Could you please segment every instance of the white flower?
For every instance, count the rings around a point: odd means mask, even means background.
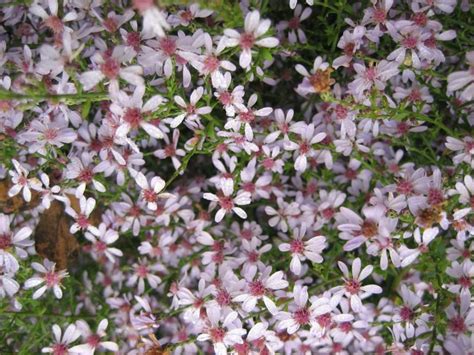
[[[464,178],[464,184],[458,181],[455,186],[456,188],[455,190],[451,190],[450,193],[452,195],[459,194],[459,203],[464,205],[466,204],[469,206],[455,211],[454,216],[453,216],[455,220],[459,220],[463,218],[470,213],[474,211],[474,180],[471,176],[467,175]]]
[[[101,341],[101,338],[105,336],[108,323],[107,319],[104,319],[99,323],[96,334],[92,332],[89,326],[86,322],[82,320],[78,320],[76,323],[76,328],[79,332],[83,339],[87,343],[75,346],[70,349],[71,353],[83,355],[93,355],[96,349],[104,349],[109,351],[116,352],[119,350],[118,346],[115,342],[107,341]]]
[[[231,47],[240,46],[242,51],[240,55],[239,62],[240,66],[245,69],[249,68],[252,60],[252,54],[251,50],[256,46],[271,48],[276,47],[279,43],[278,39],[274,37],[263,37],[269,30],[271,23],[268,19],[261,20],[259,10],[255,10],[248,13],[245,18],[244,32],[240,33],[232,29],[226,29],[223,34],[227,37],[225,43],[227,47]]]
[[[53,333],[54,337],[54,343],[50,347],[46,347],[42,348],[42,353],[53,353],[54,355],[61,354],[69,354],[70,348],[69,349],[70,344],[74,342],[79,338],[80,334],[75,325],[73,324],[68,325],[63,335],[61,328],[55,323],[52,328]]]
[[[303,240],[306,233],[306,227],[303,226],[299,229],[295,229],[293,236],[294,239],[289,243],[281,243],[278,249],[283,252],[291,252],[292,257],[290,265],[290,270],[296,275],[300,275],[302,268],[301,261],[308,259],[316,263],[322,263],[323,259],[320,253],[327,247],[326,238],[322,236],[316,236],[306,241]]]
[[[451,92],[463,89],[461,95],[461,99],[465,101],[471,101],[474,97],[474,51],[466,52],[466,57],[469,67],[469,69],[465,71],[459,71],[449,74],[448,79],[448,92]]]
[[[158,208],[157,201],[160,198],[169,198],[173,196],[169,193],[161,192],[164,188],[166,184],[162,178],[158,176],[153,177],[149,183],[143,173],[137,171],[131,168],[129,168],[130,173],[135,180],[137,184],[142,190],[140,194],[142,198],[147,204],[147,206],[150,210],[154,211]]]
[[[191,127],[200,127],[200,116],[202,115],[209,114],[212,110],[211,106],[206,106],[198,107],[197,104],[202,97],[204,93],[204,87],[199,87],[192,91],[190,98],[190,104],[186,103],[183,98],[179,96],[175,96],[174,99],[175,102],[184,112],[180,114],[174,118],[169,118],[165,120],[170,123],[172,128],[178,127],[184,120],[187,125]]]
[[[12,162],[16,171],[9,170],[9,173],[13,182],[13,186],[9,189],[8,194],[9,198],[15,196],[23,189],[23,197],[26,202],[31,202],[31,192],[30,188],[38,191],[41,187],[41,182],[35,178],[27,179],[29,172],[16,160],[12,158]]]
[[[152,0],[133,0],[133,7],[138,10],[143,17],[143,34],[147,37],[154,37],[152,36],[165,37],[165,30],[169,30],[170,26],[167,21],[164,13],[159,9],[155,6],[155,2]]]
[[[212,201],[211,205],[211,209],[215,207],[218,204],[220,207],[215,216],[215,222],[217,223],[221,221],[227,213],[234,212],[241,218],[245,219],[247,216],[246,212],[241,208],[236,206],[247,205],[251,203],[251,194],[248,192],[238,192],[236,196],[232,197],[234,190],[234,185],[232,179],[225,179],[221,186],[222,194],[217,195],[210,193],[204,193],[203,196],[204,199]]]
[[[52,289],[54,294],[56,298],[61,299],[63,295],[61,287],[62,287],[61,280],[69,275],[65,270],[57,271],[55,269],[56,264],[52,262],[47,259],[45,259],[42,265],[38,263],[34,262],[30,266],[39,273],[25,281],[25,289],[33,288],[42,285],[33,294],[33,299],[37,299],[43,295],[48,289]]]
[[[84,237],[92,243],[92,252],[98,257],[105,255],[110,262],[115,262],[117,257],[119,257],[123,255],[122,251],[116,248],[109,247],[109,245],[115,242],[119,237],[118,233],[111,229],[107,229],[105,223],[101,223],[98,229],[99,233],[97,237],[91,233],[85,232]]]
[[[238,313],[234,311],[228,313],[224,318],[221,324],[220,320],[222,316],[220,309],[215,307],[207,307],[206,311],[209,324],[206,328],[206,331],[197,336],[197,341],[205,341],[210,340],[213,344],[216,355],[227,355],[227,347],[237,344],[243,343],[242,336],[246,334],[246,330],[238,326],[236,320],[238,320]]]
[[[352,276],[347,267],[343,262],[339,261],[338,263],[339,269],[343,272],[345,285],[336,287],[332,290],[339,299],[344,295],[350,302],[350,306],[354,312],[359,312],[364,311],[365,308],[362,303],[363,299],[368,297],[372,294],[378,294],[383,292],[382,288],[380,286],[373,284],[362,286],[362,281],[368,277],[373,272],[373,265],[368,265],[361,270],[361,262],[360,258],[355,258],[352,264]]]
[[[80,211],[76,212],[69,203],[66,205],[65,212],[69,215],[75,219],[75,223],[70,227],[70,233],[74,234],[80,230],[86,231],[86,230],[96,235],[99,233],[98,229],[90,223],[89,217],[96,205],[96,200],[91,197],[87,198],[81,195],[79,199]]]
[[[421,253],[426,253],[428,250],[428,245],[437,235],[439,231],[438,228],[434,228],[424,229],[422,236],[418,227],[414,233],[414,237],[415,241],[418,245],[418,248],[414,249],[410,249],[403,245],[400,249],[401,266],[405,267],[409,265],[414,262]]]

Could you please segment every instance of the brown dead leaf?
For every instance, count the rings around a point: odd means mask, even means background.
[[[15,196],[11,197],[8,196],[8,192],[11,187],[11,184],[9,180],[5,179],[0,181],[0,212],[7,214],[15,213],[21,211],[30,209],[35,207],[39,205],[40,201],[40,194],[33,190],[31,191],[32,195],[32,199],[29,203],[24,200],[21,193]]]
[[[75,237],[69,232],[71,217],[66,214],[64,204],[57,201],[53,201],[50,208],[43,212],[34,233],[35,245],[36,250],[39,255],[56,263],[58,269],[66,269],[69,261],[79,249],[79,245]]]

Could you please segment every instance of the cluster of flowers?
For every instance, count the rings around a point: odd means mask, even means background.
[[[36,0],[30,5],[11,4],[0,8],[0,177],[9,199],[21,200],[21,207],[0,213],[0,318],[11,317],[0,329],[8,350],[19,351],[33,333],[43,331],[38,349],[55,354],[92,354],[96,350],[135,354],[161,350],[170,353],[263,354],[432,353],[473,354],[474,309],[471,299],[474,265],[472,258],[474,227],[474,52],[466,52],[454,18],[472,15],[469,1],[439,0],[324,2],[325,6],[292,0],[270,8],[270,1],[246,1],[209,10],[203,4],[159,9],[152,0],[115,1],[89,0]],[[81,245],[78,257],[63,270],[35,249],[35,228],[53,203],[60,203],[70,221],[69,232]],[[317,16],[316,6],[339,26],[328,46],[314,44],[328,25]],[[22,316],[35,321],[17,323]],[[22,337],[20,327],[31,326]],[[340,13],[352,14],[352,18],[340,18]]]

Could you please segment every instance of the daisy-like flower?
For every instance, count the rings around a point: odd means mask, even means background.
[[[244,219],[248,217],[246,213],[242,208],[236,206],[247,205],[251,203],[251,196],[250,192],[242,191],[238,192],[236,196],[233,198],[234,189],[234,185],[233,180],[229,179],[224,179],[221,185],[221,189],[222,193],[215,194],[209,193],[204,193],[203,196],[204,199],[211,201],[211,205],[210,208],[213,209],[218,205],[220,207],[215,216],[215,222],[217,223],[221,221],[227,213],[235,212],[240,218]]]
[[[131,131],[141,128],[152,137],[158,139],[162,139],[164,135],[162,131],[158,127],[151,123],[146,121],[144,117],[157,110],[158,107],[166,101],[161,95],[154,95],[144,103],[143,98],[145,94],[145,86],[140,85],[135,88],[132,96],[128,96],[125,92],[120,91],[117,96],[110,106],[110,111],[112,112],[120,118],[120,124],[115,133],[118,137],[126,137],[129,133]],[[130,145],[135,147],[135,142]]]
[[[155,316],[152,312],[151,306],[147,299],[135,295],[134,297],[138,304],[137,306],[140,311],[139,315],[131,315],[130,321],[132,325],[135,329],[139,331],[146,330],[151,330],[159,328],[159,325]]]
[[[106,335],[106,331],[108,324],[108,319],[103,319],[99,324],[96,332],[94,333],[86,322],[82,320],[78,320],[75,325],[77,330],[85,343],[80,345],[73,346],[69,351],[74,354],[88,355],[92,355],[98,349],[111,351],[116,353],[119,349],[118,346],[115,342],[107,341],[100,341]]]
[[[448,192],[452,195],[459,195],[459,203],[465,205],[469,206],[455,211],[454,216],[453,216],[455,220],[459,220],[463,218],[470,213],[474,211],[474,180],[471,176],[467,175],[464,178],[464,183],[458,181],[455,186],[455,191],[454,189]]]
[[[144,86],[144,80],[142,76],[143,72],[142,66],[134,65],[123,68],[121,64],[130,61],[135,54],[131,48],[123,46],[116,46],[110,55],[105,52],[101,54],[97,54],[93,56],[93,61],[97,64],[98,68],[97,69],[84,72],[79,76],[79,80],[82,85],[84,90],[88,91],[92,89],[100,82],[106,79],[109,81],[109,92],[113,94],[117,94],[119,90],[119,78],[120,78],[133,85],[138,86]]]
[[[379,90],[384,90],[387,81],[392,77],[399,73],[399,63],[382,60],[374,66],[366,67],[365,64],[354,63],[354,68],[357,74],[355,80],[348,84],[350,92],[356,99],[363,99],[366,91],[371,89],[374,87]]]
[[[400,307],[397,313],[393,316],[393,320],[398,323],[395,325],[402,328],[406,336],[409,338],[413,337],[415,334],[415,328],[416,324],[415,321],[416,317],[415,313],[416,309],[421,302],[421,298],[418,296],[405,285],[401,285],[400,290],[400,296],[402,297],[403,303]]]
[[[110,247],[108,245],[113,243],[117,240],[119,236],[117,232],[111,229],[107,229],[105,223],[101,223],[98,228],[99,233],[97,237],[91,233],[87,232],[83,236],[92,243],[92,251],[96,257],[100,257],[105,255],[110,262],[115,262],[117,257],[119,257],[123,255],[122,251],[116,248]]]
[[[154,264],[148,264],[146,260],[140,259],[139,262],[132,265],[134,272],[129,278],[127,282],[127,286],[133,286],[137,283],[137,288],[138,294],[142,294],[145,290],[145,279],[152,288],[156,288],[161,282],[161,278],[153,273],[157,271],[166,271],[162,265],[156,263]]]
[[[48,347],[41,348],[43,353],[53,353],[53,355],[63,355],[70,354],[71,352],[70,344],[74,342],[79,338],[81,334],[74,324],[68,325],[63,335],[61,329],[58,324],[54,324],[52,328],[54,339],[53,344]]]
[[[50,186],[50,180],[48,175],[44,173],[40,173],[40,179],[43,185],[39,192],[41,193],[41,202],[42,206],[46,209],[49,209],[51,205],[51,202],[56,199],[60,199],[62,198],[58,195],[61,189],[59,185]]]
[[[261,20],[259,10],[255,10],[248,13],[245,18],[244,31],[242,34],[233,29],[227,29],[223,32],[226,37],[225,43],[226,47],[231,47],[240,46],[241,52],[239,59],[239,65],[245,69],[249,68],[252,61],[252,49],[256,46],[270,48],[276,47],[279,43],[278,39],[274,37],[263,37],[269,30],[271,23],[269,19]]]
[[[299,5],[298,4],[294,10],[294,16],[288,21],[281,21],[277,26],[278,30],[281,31],[288,30],[288,39],[289,43],[293,44],[298,42],[302,43],[306,43],[307,39],[305,34],[301,27],[301,22],[305,21],[310,16],[312,12],[311,8],[307,7],[306,6],[303,10],[303,6]]]
[[[61,299],[63,295],[61,281],[68,276],[67,270],[55,271],[56,263],[52,262],[45,258],[43,265],[35,262],[31,264],[32,268],[38,272],[34,276],[25,281],[24,289],[30,289],[35,287],[40,286],[33,294],[32,298],[37,299],[41,297],[47,290],[52,290],[54,294],[57,299]]]
[[[179,96],[175,96],[174,99],[175,102],[184,112],[180,114],[174,118],[169,118],[165,120],[170,123],[172,128],[177,128],[185,119],[185,123],[190,127],[196,128],[200,126],[200,116],[202,115],[209,114],[213,109],[209,106],[204,106],[198,107],[197,105],[199,101],[202,97],[204,93],[204,87],[199,87],[192,91],[190,98],[190,104],[186,103],[183,98]]]
[[[283,252],[290,252],[292,256],[290,264],[290,270],[297,276],[301,274],[302,267],[301,262],[307,259],[315,263],[322,263],[323,259],[321,255],[322,251],[327,247],[326,238],[323,236],[316,236],[306,241],[304,241],[306,233],[306,226],[302,225],[299,229],[295,228],[293,235],[293,240],[289,243],[281,243],[278,249]]]
[[[96,200],[91,197],[87,198],[81,195],[79,199],[79,203],[80,211],[78,212],[73,209],[69,202],[67,204],[65,210],[67,214],[74,218],[75,222],[70,228],[70,233],[74,234],[80,230],[84,231],[88,231],[96,235],[99,233],[98,229],[90,223],[89,217],[96,205]]]
[[[335,82],[335,80],[330,78],[331,70],[329,63],[323,61],[322,57],[317,56],[314,61],[313,66],[310,72],[303,66],[301,64],[297,64],[295,68],[298,73],[304,76],[303,82],[299,84],[296,90],[297,93],[303,96],[314,93],[318,94],[328,92],[330,88]]]
[[[295,151],[294,155],[295,161],[294,166],[295,170],[299,172],[303,172],[307,170],[308,164],[308,158],[313,156],[315,152],[312,146],[317,143],[323,141],[327,134],[323,132],[316,133],[314,124],[306,124],[303,122],[299,122],[302,124],[293,126],[291,130],[299,135],[300,139],[296,142],[290,140],[284,142],[284,150]]]
[[[147,207],[154,212],[157,208],[157,200],[160,198],[169,198],[173,196],[168,193],[162,192],[166,184],[164,180],[158,176],[154,176],[149,183],[143,173],[137,171],[131,168],[128,168],[132,176],[135,180],[138,186],[142,189],[141,194],[141,198],[147,203]]]
[[[239,295],[233,298],[234,302],[242,303],[242,309],[247,312],[252,312],[256,306],[259,300],[263,300],[264,304],[271,314],[275,314],[278,310],[274,302],[267,296],[271,295],[272,291],[283,289],[288,287],[288,281],[283,279],[284,274],[281,270],[271,274],[271,267],[266,267],[257,278],[256,276],[256,270],[252,269],[243,275],[247,281],[247,285],[246,290]]]
[[[197,337],[197,341],[211,341],[216,355],[227,355],[227,347],[233,346],[235,344],[243,343],[242,336],[246,334],[246,330],[239,325],[238,318],[238,313],[234,311],[229,312],[227,315],[221,314],[221,310],[216,307],[207,307],[206,310],[208,324],[206,326],[203,332]],[[221,318],[223,318],[222,323]]]
[[[60,116],[55,117],[53,121],[48,116],[44,116],[43,119],[36,119],[31,122],[28,130],[20,135],[20,139],[23,140],[29,144],[29,153],[35,153],[37,152],[45,156],[47,152],[47,146],[61,147],[65,144],[69,144],[73,142],[77,139],[77,133],[72,129],[68,128],[68,122]]]
[[[289,335],[296,333],[301,327],[308,326],[311,324],[316,322],[316,317],[332,312],[332,308],[328,303],[314,302],[311,307],[307,307],[308,295],[308,287],[296,284],[293,289],[293,294],[294,302],[289,305],[289,312],[280,311],[274,317],[279,320],[277,325],[277,329],[286,329]]]
[[[428,246],[434,239],[438,235],[439,229],[437,228],[433,228],[425,229],[422,235],[419,228],[417,228],[414,233],[414,239],[418,246],[416,249],[410,249],[405,246],[400,247],[401,266],[405,267],[409,265],[415,261],[421,253],[425,253],[429,251]]]
[[[0,214],[0,266],[5,273],[16,273],[19,269],[19,264],[16,258],[12,253],[14,252],[19,258],[24,259],[29,255],[25,249],[32,246],[34,242],[28,239],[32,233],[31,227],[23,227],[15,233],[11,232],[10,226],[11,220],[9,215]]]
[[[282,109],[276,109],[274,112],[274,117],[276,122],[277,130],[275,130],[271,133],[266,136],[264,142],[267,144],[275,142],[283,134],[283,141],[289,141],[288,133],[290,132],[290,123],[292,120],[294,115],[294,111],[292,109],[288,110],[286,115]]]
[[[93,166],[93,157],[91,153],[85,151],[78,157],[71,157],[70,162],[67,166],[65,176],[67,179],[76,180],[80,182],[79,186],[76,189],[75,196],[79,198],[84,195],[85,190],[87,185],[90,184],[99,192],[106,192],[105,186],[101,182],[94,178],[94,176],[97,172],[97,168]]]
[[[474,51],[466,52],[466,59],[470,69],[463,71],[459,71],[449,74],[448,79],[448,92],[452,92],[463,89],[460,97],[462,100],[469,101],[474,98]]]
[[[16,196],[23,189],[22,198],[27,202],[31,201],[31,189],[38,190],[41,188],[41,182],[36,178],[28,178],[29,171],[23,167],[16,159],[12,159],[12,164],[14,165],[15,171],[11,170],[9,172],[13,185],[8,192],[8,196],[11,197]]]
[[[39,17],[43,20],[43,24],[53,32],[56,44],[62,44],[62,36],[66,29],[64,23],[76,20],[78,17],[77,13],[72,11],[65,14],[62,19],[58,17],[58,12],[59,8],[58,4],[58,0],[47,0],[48,7],[50,14],[48,14],[44,8],[37,3],[32,4],[29,8],[29,11],[33,14]]]
[[[185,156],[186,152],[182,149],[177,149],[180,133],[179,129],[174,129],[172,135],[172,142],[166,134],[163,138],[164,138],[165,146],[161,149],[156,150],[153,154],[160,159],[170,158],[175,169],[178,170],[181,165],[179,158]]]
[[[344,275],[343,279],[345,283],[344,286],[338,286],[332,289],[334,293],[339,299],[344,296],[349,300],[351,308],[355,312],[359,312],[364,311],[365,308],[362,303],[362,300],[373,294],[379,294],[383,291],[380,286],[373,284],[362,286],[362,281],[372,274],[373,269],[373,265],[367,265],[361,271],[361,262],[360,258],[355,258],[352,264],[352,273],[350,273],[348,267],[343,262],[339,261],[338,266]]]
[[[449,150],[457,152],[453,159],[454,164],[458,165],[462,162],[469,164],[474,170],[474,137],[466,136],[462,140],[452,137],[447,137],[447,141],[445,145]]]

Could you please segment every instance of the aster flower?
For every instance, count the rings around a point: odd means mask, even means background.
[[[13,185],[8,192],[8,196],[11,197],[16,196],[23,189],[22,198],[27,202],[31,201],[31,189],[38,190],[41,188],[41,182],[36,178],[28,178],[29,171],[25,168],[16,160],[12,158],[12,163],[15,169],[15,171],[10,170],[9,172]]]
[[[153,177],[149,183],[147,179],[144,174],[133,169],[129,169],[138,186],[142,189],[141,194],[142,199],[147,203],[147,208],[153,211],[157,209],[157,200],[160,198],[168,198],[172,196],[172,195],[168,193],[162,192],[165,186],[165,181],[158,176]]]
[[[133,0],[133,6],[143,17],[143,31],[146,36],[152,36],[165,37],[165,30],[169,30],[170,26],[166,19],[166,15],[159,9],[155,6],[155,2],[152,0]]]
[[[111,247],[108,245],[113,243],[117,240],[119,236],[117,232],[111,229],[107,229],[106,225],[103,223],[101,223],[98,228],[99,234],[96,236],[89,232],[84,233],[84,237],[92,243],[92,252],[98,257],[105,256],[112,263],[116,261],[116,257],[124,256],[123,255],[122,251],[116,248]]]
[[[68,273],[64,270],[56,271],[56,263],[52,262],[47,259],[45,259],[42,264],[34,262],[30,265],[37,273],[32,277],[25,281],[24,289],[28,289],[35,288],[40,286],[33,294],[32,298],[37,299],[41,297],[47,290],[52,290],[54,294],[57,299],[61,299],[63,295],[62,289],[62,280],[66,277],[68,277]]]
[[[77,329],[75,325],[73,324],[68,325],[63,335],[61,328],[55,323],[52,328],[54,339],[54,343],[48,347],[41,348],[43,353],[53,353],[54,355],[61,354],[69,354],[71,351],[71,343],[73,343],[80,337],[81,333]]]
[[[327,92],[330,90],[330,86],[334,84],[336,80],[329,78],[332,71],[330,67],[329,63],[323,61],[322,56],[317,56],[314,61],[313,66],[310,72],[303,66],[301,64],[297,64],[295,68],[297,72],[303,76],[304,78],[301,84],[299,84],[296,90],[297,93],[303,96],[314,93],[318,94]]]
[[[6,272],[4,267],[0,267],[0,299],[6,298],[11,298],[18,292],[20,288],[20,284],[14,279],[14,274],[12,273],[8,273]]]
[[[380,286],[373,284],[362,286],[362,281],[372,274],[373,269],[373,265],[367,265],[361,271],[361,262],[360,258],[355,258],[352,264],[352,276],[344,262],[338,262],[338,266],[344,275],[343,279],[346,285],[333,288],[332,292],[340,298],[344,296],[350,301],[350,305],[353,311],[360,312],[364,310],[362,302],[363,299],[368,297],[373,294],[378,294],[383,292],[382,288]]]
[[[247,69],[249,68],[252,61],[252,50],[256,46],[270,48],[276,47],[279,42],[277,38],[273,37],[266,37],[264,36],[269,30],[271,23],[268,19],[261,20],[259,10],[255,10],[248,13],[245,18],[244,32],[240,33],[232,29],[227,29],[223,32],[226,37],[225,44],[228,47],[240,46],[241,52],[239,59],[239,64],[242,68]]]
[[[366,91],[371,89],[374,87],[378,90],[384,90],[387,81],[392,77],[398,74],[399,70],[398,67],[399,63],[382,60],[375,65],[368,68],[364,64],[354,63],[354,68],[357,74],[355,80],[348,84],[348,87],[352,95],[359,100],[363,98]]]
[[[461,182],[457,182],[455,186],[457,188],[450,191],[450,195],[459,195],[459,203],[468,205],[469,206],[455,211],[453,218],[456,220],[462,219],[470,213],[474,211],[474,181],[472,177],[467,174],[464,178],[464,184]]]
[[[306,233],[306,226],[302,225],[299,229],[295,229],[292,235],[294,239],[289,243],[283,243],[279,245],[279,250],[283,252],[290,252],[292,256],[290,264],[290,270],[297,276],[301,274],[302,268],[301,262],[307,259],[315,263],[322,263],[323,259],[321,255],[322,251],[327,247],[326,238],[322,236],[316,236],[306,241],[304,241]]]
[[[204,331],[199,334],[196,341],[204,341],[211,340],[216,355],[227,355],[227,347],[231,346],[237,343],[243,343],[242,336],[246,334],[246,330],[238,326],[236,321],[238,318],[237,312],[233,311],[224,316],[219,309],[211,307],[206,308],[207,319],[208,323]]]
[[[452,137],[446,137],[447,142],[445,144],[449,150],[457,152],[457,155],[454,156],[453,161],[456,165],[464,162],[470,165],[474,170],[474,138],[469,136],[462,138],[462,140]]]
[[[220,207],[215,216],[215,222],[217,223],[221,221],[227,213],[235,212],[240,218],[244,219],[248,217],[246,213],[242,208],[236,206],[247,205],[251,203],[251,195],[249,192],[239,191],[235,197],[231,197],[234,193],[234,184],[232,180],[226,179],[222,186],[221,185],[222,193],[220,194],[204,193],[203,196],[204,199],[211,201],[211,209],[215,208],[218,204]]]
[[[104,319],[100,321],[97,330],[94,334],[86,322],[82,320],[78,320],[75,325],[76,325],[76,329],[85,343],[83,344],[74,346],[70,350],[71,353],[85,354],[93,354],[96,349],[103,349],[115,352],[119,350],[118,346],[115,342],[107,341],[101,341],[101,338],[105,336],[108,323],[108,319]]]
[[[99,233],[98,228],[91,224],[90,220],[90,216],[96,205],[96,200],[91,197],[87,198],[80,195],[79,202],[80,211],[78,212],[71,207],[70,202],[66,204],[65,212],[69,215],[74,218],[75,222],[70,228],[70,232],[74,234],[78,232],[79,230],[88,231],[96,235],[100,234]]]
[[[454,72],[448,75],[448,92],[458,91],[462,89],[461,98],[462,100],[469,101],[474,97],[474,51],[466,52],[466,59],[469,66],[469,70],[464,71],[460,71]]]
[[[404,247],[400,249],[401,264],[402,268],[407,266],[415,261],[421,253],[426,253],[428,250],[428,246],[434,239],[438,234],[439,231],[438,228],[433,228],[425,229],[422,235],[419,228],[417,228],[414,233],[414,239],[418,246],[416,249],[411,249]]]
[[[242,303],[242,309],[247,312],[252,312],[256,306],[259,300],[263,300],[264,304],[271,314],[274,314],[278,310],[275,304],[269,296],[273,291],[283,289],[288,287],[288,282],[283,279],[284,274],[281,270],[271,274],[271,267],[267,267],[256,277],[256,273],[251,270],[247,273],[243,275],[247,281],[247,287],[242,293],[234,298],[232,301]]]
[[[179,96],[175,96],[174,100],[176,103],[184,112],[180,114],[174,118],[167,119],[171,125],[172,128],[176,128],[184,121],[190,127],[196,128],[200,126],[200,116],[202,115],[209,114],[213,109],[209,106],[197,106],[197,104],[201,99],[204,93],[204,87],[199,87],[192,91],[190,98],[190,102],[189,104],[184,101],[184,99]]]

